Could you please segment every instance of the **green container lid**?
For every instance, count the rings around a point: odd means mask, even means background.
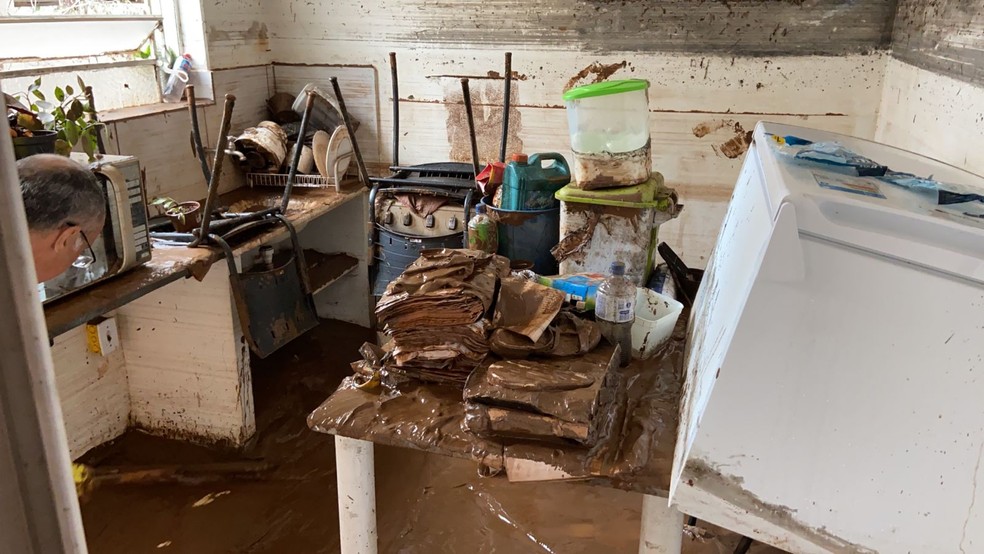
[[[568,101],[622,93],[649,89],[649,81],[638,79],[630,79],[628,80],[622,80],[608,81],[586,85],[570,89],[563,94],[563,100]]]
[[[669,212],[676,208],[676,201],[673,196],[673,191],[665,187],[663,176],[655,171],[647,182],[634,186],[588,190],[579,189],[572,185],[567,185],[555,193],[555,198],[563,202],[578,203],[640,209],[655,208],[660,211]]]

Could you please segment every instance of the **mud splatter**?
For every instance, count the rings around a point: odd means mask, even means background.
[[[525,81],[528,79],[528,75],[520,73],[516,71],[512,71],[511,75],[512,81]],[[487,71],[487,78],[494,79],[504,79],[504,76],[500,72],[492,70]]]
[[[599,62],[595,62],[581,70],[571,78],[565,86],[564,92],[579,85],[598,83],[607,79],[620,70],[628,67],[628,62],[623,60],[623,62],[605,65]],[[587,80],[590,75],[595,75],[589,83]]]
[[[733,159],[737,158],[746,152],[752,141],[752,131],[745,131],[737,124],[736,135],[724,143],[714,147],[715,152],[728,158]]]
[[[739,122],[731,119],[725,119],[721,120],[703,122],[695,126],[692,131],[693,135],[698,138],[703,138],[708,135],[724,129],[727,129],[733,133],[732,137],[720,144],[712,145],[715,154],[732,159],[737,158],[745,153],[752,141],[752,131],[746,131]]]
[[[737,121],[728,119],[712,121],[703,122],[695,126],[692,131],[695,137],[702,138],[711,133],[726,127],[735,127],[740,128],[740,125]]]
[[[470,85],[470,90],[479,159],[482,164],[498,159],[501,139],[503,108],[503,93],[501,84],[493,81],[481,82],[472,81]],[[447,110],[447,130],[450,147],[450,160],[468,162],[472,160],[468,126],[460,83],[456,81],[444,84],[444,103]],[[519,87],[514,83],[511,92],[507,154],[523,151],[523,142],[520,136],[522,129],[522,115],[517,107]]]

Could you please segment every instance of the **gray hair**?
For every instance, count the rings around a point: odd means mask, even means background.
[[[95,175],[86,167],[65,157],[49,154],[37,154],[18,161],[17,168],[29,229],[37,231],[46,231],[59,228],[67,223],[79,225],[104,217],[106,210],[106,197]]]

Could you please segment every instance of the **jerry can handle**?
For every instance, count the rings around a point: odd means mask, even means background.
[[[553,177],[552,173],[565,178],[569,178],[571,174],[568,164],[564,156],[559,153],[537,153],[529,156],[528,161],[528,165],[542,170],[548,174],[548,176]],[[551,160],[556,162],[547,168],[542,168],[542,162]]]

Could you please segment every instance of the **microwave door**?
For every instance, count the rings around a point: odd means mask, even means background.
[[[126,179],[122,172],[114,166],[107,165],[99,168],[97,172],[102,175],[105,179],[110,210],[107,211],[107,224],[110,224],[111,214],[115,214],[116,221],[112,222],[113,226],[113,236],[116,240],[117,252],[119,259],[119,268],[125,268],[131,266],[135,261],[137,256],[135,244],[129,238],[133,236],[133,222],[126,185]]]

